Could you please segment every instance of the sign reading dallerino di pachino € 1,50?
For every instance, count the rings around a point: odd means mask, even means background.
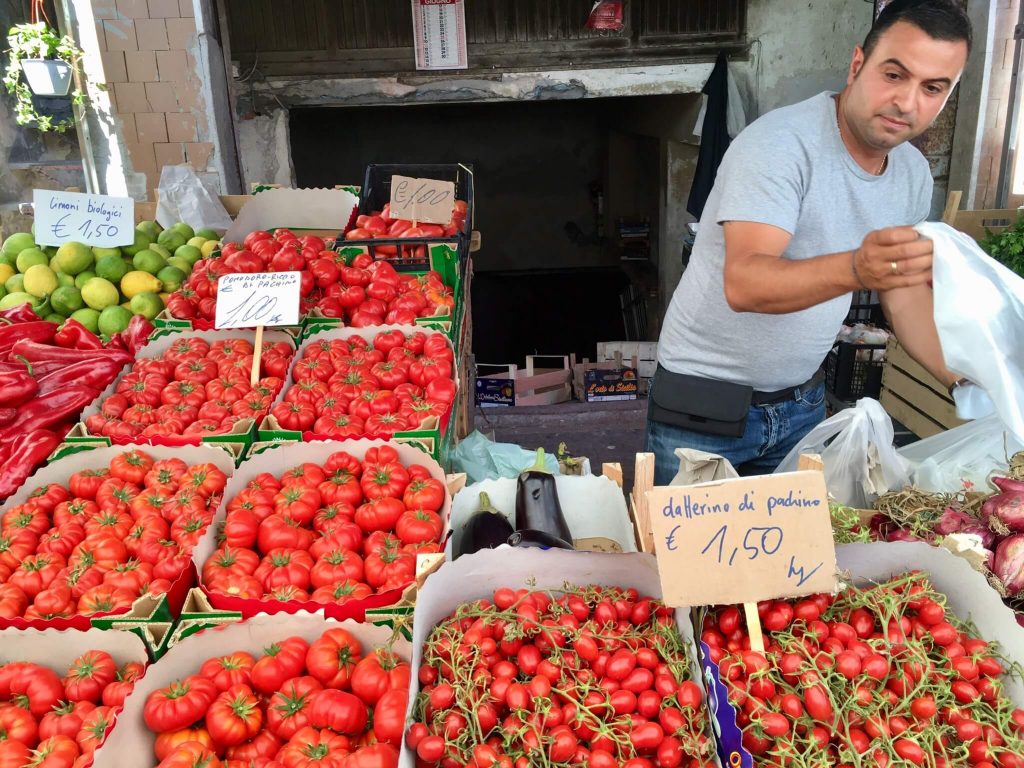
[[[647,493],[648,503],[665,603],[672,606],[693,606],[746,603],[833,591],[836,584],[836,558],[824,475],[816,470],[719,481],[689,486],[656,487]]]

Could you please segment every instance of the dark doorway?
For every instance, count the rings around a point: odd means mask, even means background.
[[[525,354],[575,354],[593,358],[598,341],[627,338],[619,296],[646,271],[656,275],[657,228],[660,182],[658,140],[638,136],[624,145],[621,136],[629,136],[630,114],[636,98],[370,107],[292,109],[290,121],[292,156],[298,186],[312,187],[361,182],[367,163],[464,163],[473,167],[476,192],[475,228],[482,233],[483,247],[474,259],[474,348],[478,361],[523,363]],[[617,221],[620,217],[650,220],[650,262],[623,264]]]

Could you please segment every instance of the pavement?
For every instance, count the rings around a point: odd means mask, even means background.
[[[625,490],[632,489],[635,455],[643,449],[647,403],[646,399],[631,401],[586,403],[575,401],[549,406],[475,408],[475,428],[498,442],[513,443],[527,449],[541,447],[553,453],[563,441],[571,455],[589,458],[593,474],[600,474],[604,462],[618,462],[622,465]]]

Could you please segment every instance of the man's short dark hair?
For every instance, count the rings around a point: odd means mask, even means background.
[[[914,25],[934,39],[953,42],[964,41],[967,45],[969,55],[972,44],[972,28],[971,23],[961,3],[957,0],[892,0],[882,10],[865,39],[863,46],[865,58],[869,57],[881,36],[891,27],[898,22],[906,22]]]

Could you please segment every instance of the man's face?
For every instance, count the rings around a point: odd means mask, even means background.
[[[914,25],[906,22],[898,22],[881,35],[869,57],[865,58],[863,48],[856,47],[848,75],[847,88],[843,97],[843,110],[850,128],[862,142],[876,149],[886,151],[921,134],[932,124],[944,106],[961,74],[967,58],[967,44],[961,40],[955,42],[936,40]]]

